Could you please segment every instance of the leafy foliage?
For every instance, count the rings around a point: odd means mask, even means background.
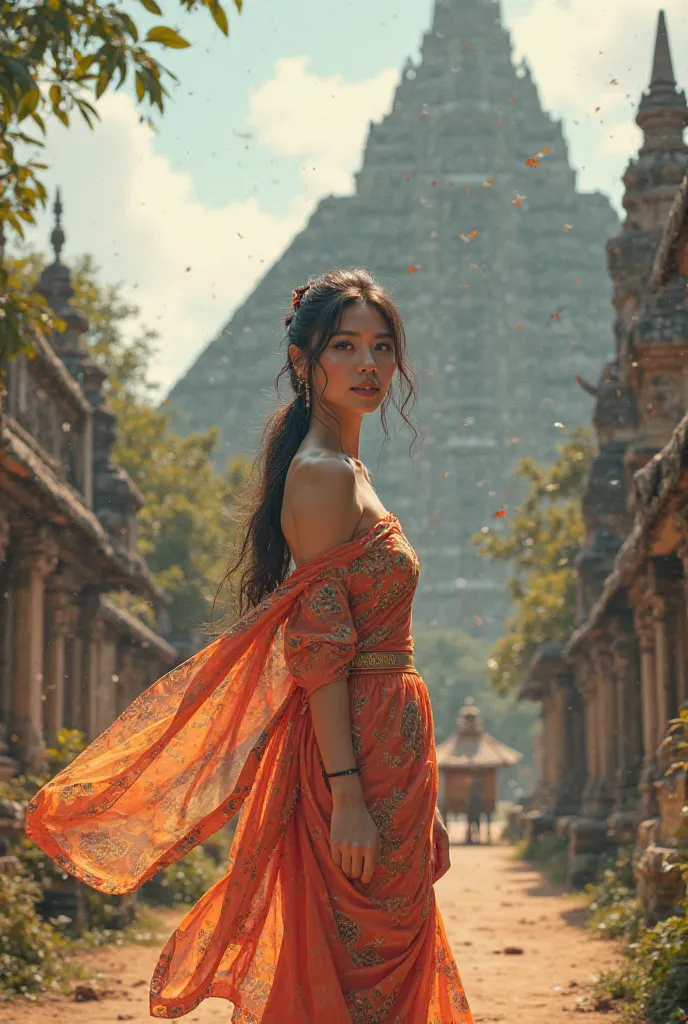
[[[221,875],[216,864],[208,855],[200,845],[193,849],[181,860],[157,873],[141,887],[141,894],[145,900],[156,905],[175,906],[180,904],[193,905],[208,891]]]
[[[597,936],[613,939],[623,939],[633,943],[641,932],[643,925],[642,909],[636,896],[632,862],[632,848],[620,848],[609,861],[601,866],[598,880],[586,888],[590,899],[589,908],[590,915],[589,927]]]
[[[91,128],[100,116],[92,103],[110,89],[118,90],[130,82],[138,102],[156,108],[162,115],[168,95],[164,80],[177,78],[154,57],[155,48],[183,49],[190,45],[175,29],[155,22],[142,40],[135,20],[117,2],[105,3],[94,0],[0,0],[0,238],[7,227],[19,238],[24,238],[24,224],[34,224],[37,210],[46,204],[46,190],[41,177],[47,166],[26,152],[43,148],[47,118],[56,119],[66,126],[77,110]],[[25,346],[33,328],[47,336],[56,323],[44,301],[33,292],[19,292],[9,270],[3,264],[0,243],[0,319],[2,323],[0,357],[10,356]],[[205,8],[225,36],[229,30],[227,14],[219,0],[178,0],[180,13]],[[161,17],[162,11],[156,0],[138,0],[150,16]],[[242,0],[234,0],[235,7],[241,11]]]
[[[62,956],[66,946],[65,938],[51,924],[41,921],[36,912],[36,905],[42,897],[41,887],[29,874],[26,868],[21,867],[12,873],[0,873],[0,989],[24,995],[42,991],[52,983],[57,983],[64,975]]]
[[[480,554],[488,558],[513,563],[514,572],[509,584],[512,613],[488,663],[494,684],[502,692],[514,690],[540,643],[568,636],[576,625],[576,560],[584,538],[584,528],[580,502],[593,449],[589,431],[579,428],[558,449],[558,458],[551,468],[543,468],[528,457],[520,461],[515,471],[516,476],[528,482],[528,491],[522,505],[516,509],[504,532],[491,531],[487,526],[474,539]]]
[[[563,884],[568,878],[568,840],[551,833],[539,834],[531,843],[525,839],[516,844],[515,851],[515,856],[532,864],[540,870],[552,884]]]

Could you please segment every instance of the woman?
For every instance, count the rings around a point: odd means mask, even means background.
[[[162,1018],[182,1017],[208,996],[223,996],[235,1004],[231,1021],[275,1024],[473,1024],[434,899],[433,884],[449,867],[449,838],[436,809],[437,777],[431,711],[426,687],[412,665],[411,604],[418,577],[418,561],[393,513],[385,511],[358,456],[362,417],[387,405],[395,377],[404,387],[402,411],[415,394],[401,319],[392,302],[365,270],[333,271],[295,291],[287,325],[288,356],[284,369],[297,396],[269,422],[262,445],[256,494],[230,578],[240,567],[240,619],[222,636],[141,694],[113,725],[40,792],[28,807],[27,832],[62,867],[102,892],[130,892],[161,868],[177,860],[242,809],[226,873],[196,905],[166,943],[151,985],[151,1015]]]

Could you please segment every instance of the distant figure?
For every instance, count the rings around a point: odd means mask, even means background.
[[[483,788],[482,779],[476,776],[472,782],[468,797],[467,806],[467,829],[466,844],[481,843],[481,816],[483,808]]]

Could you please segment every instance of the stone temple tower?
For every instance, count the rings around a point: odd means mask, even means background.
[[[574,379],[595,377],[612,327],[609,280],[604,263],[604,246],[619,224],[605,196],[578,192],[561,124],[543,110],[527,64],[514,66],[510,36],[502,25],[498,0],[436,0],[431,27],[422,40],[420,61],[405,63],[389,114],[370,128],[353,196],[323,198],[306,226],[169,394],[169,407],[180,430],[217,426],[221,433],[220,457],[254,449],[280,363],[280,322],[295,286],[335,266],[366,266],[390,289],[405,320],[411,357],[419,374],[419,402],[412,416],[422,436],[409,455],[410,435],[403,431],[383,450],[374,423],[365,421],[362,453],[383,502],[398,515],[421,560],[421,578],[414,611],[415,621],[497,634],[505,606],[504,570],[480,558],[471,539],[484,525],[501,528],[495,513],[516,502],[511,473],[520,455],[548,462],[563,436],[558,423],[570,428],[589,419],[589,403]]]
[[[685,92],[678,89],[674,76],[664,11],[659,14],[649,88],[641,98],[636,119],[645,136],[637,157],[631,160],[624,176],[625,192],[623,203],[627,215],[619,234],[608,242],[608,263],[614,291],[613,303],[616,313],[614,329],[615,354],[601,369],[593,418],[599,441],[599,454],[592,464],[584,504],[586,543],[580,562],[580,616],[585,616],[600,593],[603,581],[611,570],[614,557],[630,528],[632,508],[632,474],[665,445],[688,404],[685,369],[688,352],[688,323],[683,307],[685,281],[677,275],[674,285],[657,292],[649,288],[653,262],[671,203],[688,168],[688,148],[682,139],[688,116]]]

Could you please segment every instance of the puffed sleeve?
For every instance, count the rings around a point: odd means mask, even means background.
[[[285,660],[297,683],[305,689],[308,695],[320,687],[347,677],[350,664],[355,654],[357,635],[350,611],[345,571],[334,571],[311,582],[300,595],[285,626]]]

